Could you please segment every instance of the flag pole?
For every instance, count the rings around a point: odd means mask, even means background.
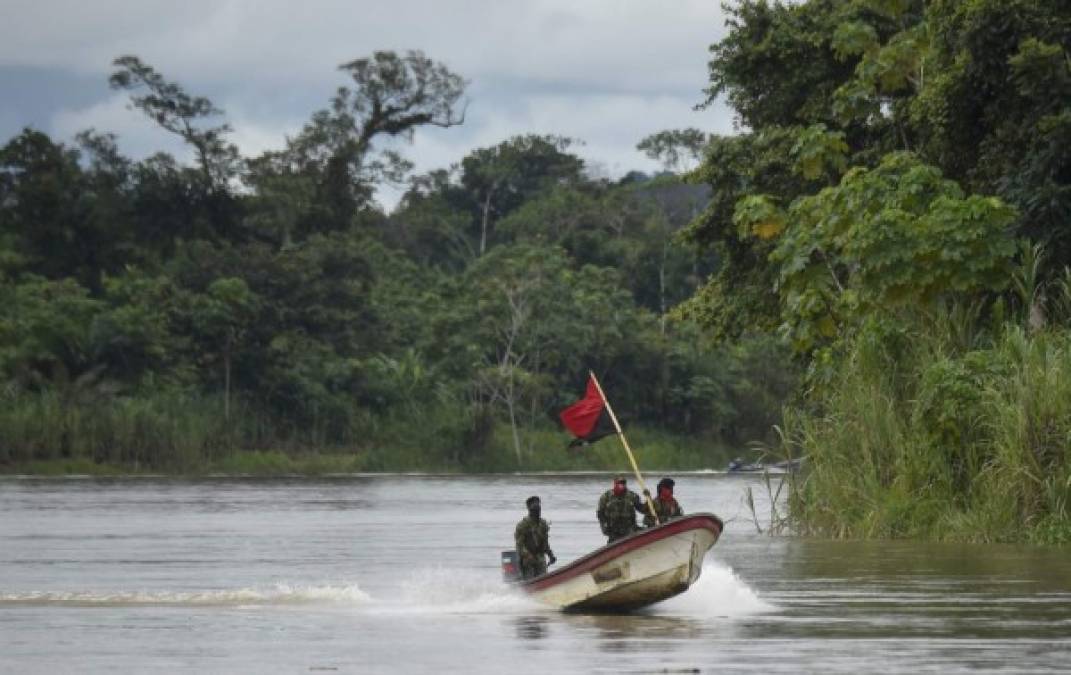
[[[629,459],[640,487],[643,490],[648,509],[656,524],[661,524],[646,486],[644,482],[633,453],[609,402],[594,372],[589,370],[590,377],[594,383],[612,421]]]

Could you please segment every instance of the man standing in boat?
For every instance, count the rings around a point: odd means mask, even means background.
[[[645,527],[652,527],[659,523],[664,523],[673,518],[683,516],[683,511],[673,495],[675,480],[664,476],[657,485],[657,496],[653,501],[654,509],[658,518],[657,524],[650,512],[645,510],[643,522]]]
[[[615,476],[613,487],[602,495],[598,504],[597,515],[603,534],[608,535],[608,544],[629,535],[637,530],[636,513],[644,513],[646,508],[639,496],[627,489],[627,484],[624,476]]]
[[[528,513],[517,525],[515,531],[515,546],[518,554],[522,579],[530,579],[546,573],[548,564],[553,564],[557,561],[549,545],[549,525],[541,516],[541,504],[539,496],[531,496],[525,501]]]

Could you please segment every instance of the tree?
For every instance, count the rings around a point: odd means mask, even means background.
[[[566,151],[574,141],[565,137],[526,135],[511,138],[493,147],[478,149],[462,160],[461,184],[471,193],[478,209],[479,233],[478,255],[482,255],[486,252],[494,222],[519,206],[526,198],[550,185],[567,183],[578,180],[583,166],[582,160]]]
[[[865,2],[843,2],[839,0],[812,0],[798,4],[764,0],[744,0],[726,8],[729,31],[725,38],[710,48],[709,77],[710,81],[704,106],[710,105],[720,96],[725,95],[743,127],[754,130],[833,121],[830,103],[833,92],[853,74],[855,59],[841,60],[832,48],[835,28],[863,15],[870,15]]]
[[[965,194],[956,183],[943,178],[939,171],[907,153],[889,154],[875,170],[855,169],[846,174],[839,185],[795,201],[784,218],[788,225],[770,259],[780,270],[779,286],[785,331],[799,350],[810,350],[871,315],[892,315],[897,307],[929,305],[938,298],[1002,289],[1010,279],[1010,264],[1017,248],[1008,231],[1016,212],[997,198]],[[742,207],[737,214],[740,227],[756,232],[757,218]]]
[[[438,266],[455,271],[462,269],[477,257],[477,243],[471,235],[471,198],[456,180],[458,165],[447,169],[437,170],[412,178],[408,189],[391,215],[384,236],[385,240],[404,249],[410,258],[430,266]]]
[[[117,275],[106,277],[103,282],[105,307],[95,317],[91,333],[98,352],[100,362],[106,365],[110,376],[126,383],[135,385],[146,379],[154,379],[158,382],[185,383],[191,379],[189,370],[182,358],[188,349],[189,336],[180,333],[176,328],[174,318],[179,309],[182,294],[168,277],[150,275],[132,266]]]
[[[143,63],[137,56],[125,55],[114,60],[113,65],[118,69],[108,78],[112,88],[130,91],[132,106],[141,110],[164,129],[179,136],[193,147],[196,152],[205,188],[212,190],[226,190],[228,181],[237,174],[239,156],[236,146],[225,141],[225,137],[232,129],[227,123],[213,126],[205,125],[206,120],[223,114],[207,97],[192,96],[176,83],[168,81],[150,65]]]
[[[400,182],[412,166],[396,151],[388,148],[375,151],[375,140],[382,138],[411,139],[416,129],[425,126],[447,128],[464,123],[464,105],[461,100],[466,83],[463,78],[418,51],[408,51],[403,57],[391,51],[377,51],[371,57],[354,60],[338,67],[353,79],[354,87],[340,87],[327,108],[316,112],[298,135],[289,141],[286,151],[276,161],[300,174],[316,176],[319,190],[317,200],[326,202],[336,228],[348,226],[352,212],[367,202],[376,183],[383,180]]]
[[[28,274],[19,284],[0,286],[3,301],[0,306],[0,368],[6,377],[13,378],[26,385],[40,385],[50,380],[57,384],[98,367],[97,346],[94,340],[93,323],[104,306],[101,301],[91,298],[88,291],[72,279],[50,280]]]
[[[928,3],[925,18],[930,40],[924,64],[929,77],[904,116],[917,139],[921,155],[971,191],[998,195],[1020,210],[1018,229],[1022,235],[1047,244],[1050,278],[1071,261],[1071,151],[1067,142],[1071,134],[1071,5],[1035,0],[972,0],[962,3],[946,2]]]
[[[243,341],[256,310],[258,299],[241,278],[219,278],[211,283],[204,294],[194,295],[191,304],[191,316],[198,330],[214,347],[223,372],[224,388],[224,418],[230,420],[230,414],[232,360],[236,350]]]
[[[703,151],[709,139],[707,134],[695,128],[687,128],[678,130],[664,130],[648,136],[643,139],[637,144],[636,149],[642,152],[651,159],[662,163],[666,171],[677,172],[691,170],[702,157]]]
[[[86,158],[78,149],[56,143],[43,133],[26,129],[0,149],[0,234],[7,237],[18,254],[19,266],[53,279],[71,276],[94,292],[100,292],[102,274],[118,272],[138,254],[132,248],[133,229],[129,199],[129,163],[117,153],[113,138],[86,132],[79,135],[79,141],[88,152]],[[82,159],[88,159],[88,167],[82,167]]]
[[[481,324],[491,331],[485,344],[491,349],[484,353],[488,363],[477,370],[477,388],[493,405],[500,404],[506,408],[517,462],[522,463],[522,453],[518,428],[518,409],[523,396],[529,395],[540,365],[538,356],[527,349],[532,344],[526,338],[536,327],[533,322],[544,315],[550,289],[563,269],[566,260],[560,253],[533,248],[521,248],[517,250],[503,250],[495,256],[484,259],[471,272],[475,305],[482,317]]]
[[[780,313],[775,292],[776,269],[766,263],[774,247],[771,239],[741,234],[733,219],[739,200],[758,195],[775,196],[779,203],[789,202],[815,184],[795,172],[791,152],[797,140],[794,130],[776,128],[757,133],[712,138],[706,161],[691,175],[692,179],[709,185],[712,192],[710,201],[681,234],[682,238],[697,248],[698,254],[715,258],[709,263],[716,271],[699,289],[695,296],[674,310],[677,316],[689,318],[703,325],[716,340],[731,340],[749,332],[769,332],[777,328]]]

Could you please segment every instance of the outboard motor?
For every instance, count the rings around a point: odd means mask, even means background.
[[[521,571],[519,565],[518,555],[516,550],[510,550],[501,552],[501,564],[503,581],[509,583],[516,582],[521,580]]]

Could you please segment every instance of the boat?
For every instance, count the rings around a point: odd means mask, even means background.
[[[803,462],[805,458],[800,458],[772,463],[768,464],[759,462],[747,464],[743,463],[741,459],[738,458],[731,461],[728,465],[725,471],[730,474],[739,473],[760,473],[781,474],[799,471],[802,467]]]
[[[519,581],[518,586],[540,602],[567,611],[625,612],[641,608],[677,595],[688,589],[700,576],[705,555],[718,539],[723,529],[723,522],[711,513],[698,513],[673,519],[661,525],[641,530],[600,548],[560,568],[529,580]],[[504,552],[503,564],[505,569],[509,552]]]

